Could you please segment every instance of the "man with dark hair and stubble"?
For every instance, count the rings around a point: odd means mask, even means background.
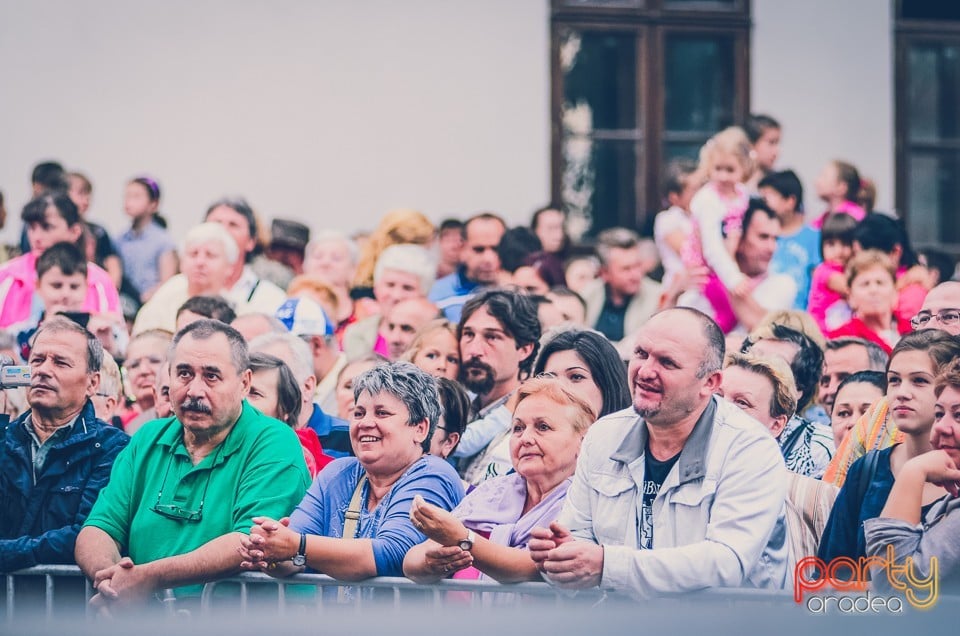
[[[734,405],[715,395],[720,385],[725,338],[716,323],[695,309],[675,308],[655,314],[637,333],[627,376],[633,392],[633,407],[605,416],[592,426],[583,441],[574,478],[558,522],[532,531],[529,549],[546,581],[561,588],[578,589],[596,587],[640,599],[719,587],[783,588],[788,578],[784,500],[788,489],[781,451],[765,427]]]
[[[505,406],[521,381],[529,375],[538,350],[541,330],[535,303],[525,295],[509,290],[491,290],[474,297],[465,304],[458,330],[461,358],[460,381],[474,396],[474,411],[477,416],[464,431],[454,456],[461,459],[461,473],[468,482],[476,484],[489,478],[504,474],[512,468],[509,447],[512,412]]]

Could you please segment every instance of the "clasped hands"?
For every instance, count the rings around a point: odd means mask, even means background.
[[[299,534],[289,528],[290,517],[284,517],[279,520],[274,520],[267,517],[253,517],[253,523],[249,535],[241,538],[241,545],[236,549],[242,558],[240,567],[247,570],[253,570],[272,571],[281,562],[290,560],[297,552],[299,545]]]
[[[549,528],[537,527],[532,530],[528,546],[531,557],[542,574],[558,587],[565,589],[583,589],[600,586],[604,562],[604,551],[602,546],[589,541],[576,540],[567,528],[557,522],[553,522]]]
[[[91,606],[97,610],[99,614],[107,616],[111,615],[112,609],[119,605],[130,605],[139,603],[145,600],[156,591],[155,583],[145,565],[137,565],[128,557],[123,557],[116,564],[95,572],[92,585],[96,592],[89,602]]]

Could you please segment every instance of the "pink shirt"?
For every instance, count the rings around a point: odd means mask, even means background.
[[[827,283],[830,276],[836,273],[843,274],[845,268],[843,264],[834,262],[823,262],[816,266],[812,275],[810,293],[807,310],[824,332],[834,330],[847,323],[851,317],[850,309],[842,295],[828,288]]]
[[[32,251],[6,263],[0,269],[0,328],[5,328],[29,318],[37,280],[36,271],[36,261],[41,252]],[[87,293],[83,310],[92,313],[121,313],[118,291],[108,273],[93,263],[87,263]]]

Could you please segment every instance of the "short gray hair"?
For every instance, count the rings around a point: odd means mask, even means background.
[[[604,230],[597,235],[596,244],[597,253],[603,266],[607,266],[609,263],[611,249],[633,249],[638,247],[640,242],[640,236],[632,230],[621,227],[615,227]]]
[[[871,371],[885,372],[889,358],[888,354],[877,344],[862,338],[854,337],[841,337],[826,341],[826,351],[835,351],[856,345],[864,347],[867,351],[868,363],[868,368],[862,370]]]
[[[249,350],[246,342],[239,332],[221,321],[210,319],[201,319],[186,326],[174,336],[167,356],[168,362],[174,359],[173,352],[187,334],[198,340],[206,340],[218,333],[222,333],[227,338],[230,348],[231,361],[238,374],[242,373],[249,367]]]
[[[353,382],[355,402],[364,391],[372,395],[383,393],[392,395],[402,402],[409,411],[408,425],[413,425],[426,420],[429,426],[428,433],[422,444],[424,452],[429,452],[431,439],[439,420],[441,413],[440,398],[436,379],[409,362],[396,362],[377,366],[359,375]]]
[[[281,344],[286,347],[289,356],[277,356],[287,363],[298,383],[303,385],[309,376],[314,375],[313,358],[310,348],[305,340],[289,332],[279,333],[270,332],[256,337],[250,342],[250,351],[263,353],[265,349],[276,344]]]
[[[54,316],[42,322],[31,342],[35,344],[40,335],[47,332],[54,333],[71,332],[84,336],[86,343],[87,373],[96,373],[100,371],[103,363],[104,351],[102,345],[95,335],[79,324],[63,316]]]
[[[340,243],[346,247],[351,265],[356,266],[359,260],[360,253],[355,241],[350,238],[344,233],[334,230],[323,230],[316,233],[307,245],[305,251],[307,253],[320,244],[333,242]]]
[[[191,228],[187,233],[180,248],[180,255],[182,259],[190,245],[215,241],[220,242],[223,246],[225,258],[231,263],[235,263],[240,256],[240,252],[236,242],[230,234],[221,224],[212,222],[205,222]]]
[[[420,279],[421,292],[424,296],[429,292],[436,279],[436,264],[429,251],[419,245],[407,244],[398,244],[386,248],[380,255],[377,260],[374,271],[374,282],[376,283],[387,269],[394,270],[414,275]]]

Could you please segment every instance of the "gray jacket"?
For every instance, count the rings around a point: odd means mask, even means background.
[[[576,471],[560,520],[576,537],[605,546],[601,588],[643,599],[660,594],[678,593],[716,587],[746,587],[782,589],[788,580],[785,499],[787,491],[786,469],[777,443],[763,426],[726,401],[714,396],[687,440],[676,464],[671,469],[653,503],[654,549],[638,549],[644,473],[644,453],[647,431],[644,421],[630,408],[608,415],[592,426],[583,442]]]

